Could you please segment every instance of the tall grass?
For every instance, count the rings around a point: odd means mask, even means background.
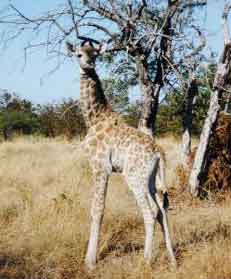
[[[226,202],[216,204],[207,201],[192,203],[181,201],[179,205],[173,198],[172,209],[169,213],[172,233],[179,266],[176,270],[172,270],[167,258],[161,233],[159,227],[155,237],[155,254],[151,266],[146,266],[143,261],[143,246],[144,234],[143,221],[132,195],[120,176],[113,175],[110,182],[106,206],[106,211],[102,231],[98,259],[98,264],[94,271],[90,274],[85,271],[83,262],[88,239],[89,223],[89,210],[92,193],[92,182],[91,171],[86,161],[74,150],[79,143],[31,138],[32,139],[19,139],[11,143],[1,143],[0,149],[0,278],[31,278],[35,279],[92,278],[191,278],[226,279],[231,278],[231,214],[231,205]],[[168,184],[177,191],[177,184],[175,168],[181,162],[179,144],[171,137],[158,140],[167,152]]]

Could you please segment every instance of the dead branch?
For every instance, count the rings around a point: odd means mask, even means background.
[[[80,23],[79,27],[85,26],[86,27],[94,27],[99,30],[103,32],[107,35],[113,39],[117,37],[118,35],[118,33],[113,33],[107,28],[99,24],[90,22],[85,22],[81,24]]]
[[[231,8],[231,4],[230,4],[227,2],[226,2],[223,13],[222,18],[223,31],[224,39],[224,43],[225,45],[229,43],[230,41],[230,37],[228,24],[227,20],[228,22],[228,15]]]
[[[191,58],[201,53],[201,51],[205,48],[206,44],[206,40],[205,36],[198,27],[197,27],[193,25],[192,28],[195,29],[198,35],[200,43],[196,48],[194,48],[192,52],[185,57],[186,59]]]
[[[70,8],[72,21],[75,31],[76,35],[76,39],[80,38],[79,37],[79,33],[76,21],[75,20],[75,16],[74,9],[72,3],[72,1],[71,0],[67,0]]]
[[[97,13],[103,17],[108,18],[108,19],[113,21],[119,25],[121,27],[125,27],[124,24],[126,21],[122,16],[117,13],[110,12],[110,11],[100,5],[100,2],[99,4],[95,3],[92,3],[92,2],[88,0],[84,0],[83,2],[88,8],[93,10],[97,12]]]
[[[228,29],[225,21],[226,21],[230,9],[226,4],[224,8],[222,19],[224,31],[224,49],[220,57],[216,74],[214,81],[213,87],[214,91],[211,96],[210,102],[210,106],[208,112],[202,131],[197,151],[195,157],[191,173],[190,172],[189,183],[190,191],[193,196],[197,196],[200,194],[201,184],[202,179],[201,175],[207,166],[208,162],[208,157],[207,157],[209,145],[211,141],[212,131],[217,120],[221,107],[220,101],[223,93],[223,88],[227,88],[230,84],[230,80],[227,78],[230,76],[231,64],[231,45],[229,40]]]

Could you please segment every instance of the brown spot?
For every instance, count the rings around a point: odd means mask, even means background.
[[[95,139],[91,140],[89,143],[89,145],[94,146],[98,145],[97,144],[97,140]]]
[[[128,147],[130,143],[129,141],[126,141],[124,145],[126,147]]]
[[[105,136],[103,133],[101,133],[97,135],[97,137],[101,142]]]
[[[110,133],[112,130],[112,126],[111,128],[110,126],[106,128],[105,131],[106,133]]]
[[[107,135],[104,139],[105,143],[108,144],[110,140],[110,139]]]
[[[95,131],[99,131],[99,130],[103,129],[103,125],[100,123],[95,126]]]
[[[93,81],[89,84],[89,86],[91,89],[95,89],[96,85],[96,83],[97,82]]]
[[[95,103],[96,101],[96,97],[93,95],[91,95],[90,98],[91,103]]]

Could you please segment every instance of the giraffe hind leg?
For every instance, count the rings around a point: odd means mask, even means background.
[[[173,250],[172,243],[170,235],[168,222],[167,213],[167,209],[169,205],[168,196],[167,192],[164,192],[163,197],[163,202],[160,198],[159,195],[155,186],[155,179],[157,175],[158,169],[154,168],[149,180],[149,184],[148,191],[149,191],[148,196],[149,201],[154,215],[156,215],[158,221],[161,226],[164,236],[165,244],[171,261],[174,266],[176,266],[176,261],[175,256]]]
[[[158,205],[159,209],[158,213],[157,218],[158,221],[161,226],[164,236],[165,243],[172,265],[175,266],[177,265],[175,255],[173,250],[172,241],[170,235],[168,222],[167,213],[162,203],[158,194],[157,192],[155,195],[155,199]]]
[[[154,230],[156,221],[156,217],[153,213],[147,197],[147,192],[143,186],[142,184],[137,187],[138,186],[131,187],[132,192],[133,192],[138,205],[143,215],[144,222],[145,228],[145,235],[144,254],[144,258],[146,262],[146,263],[150,263],[152,258],[153,252],[153,246]]]

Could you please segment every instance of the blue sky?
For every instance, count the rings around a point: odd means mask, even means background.
[[[37,103],[43,103],[57,101],[67,97],[79,98],[79,77],[78,64],[69,59],[66,64],[61,67],[57,72],[49,76],[45,76],[54,66],[53,62],[47,61],[46,55],[42,53],[33,54],[27,61],[26,69],[23,69],[24,63],[24,59],[23,44],[22,40],[17,40],[6,50],[0,52],[0,88],[7,89],[16,93]],[[223,44],[223,39],[221,29],[221,15],[223,8],[224,0],[208,0],[207,17],[205,24],[208,36],[208,47],[219,53],[221,51]],[[42,0],[38,1],[26,0],[12,0],[13,3],[28,15],[37,14],[43,11],[45,11],[63,2],[63,0]],[[0,0],[0,10],[7,5],[8,0]],[[44,76],[42,84],[40,79]]]

